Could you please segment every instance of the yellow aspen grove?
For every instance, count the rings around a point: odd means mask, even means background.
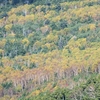
[[[0,100],[100,100],[100,0],[0,0]]]

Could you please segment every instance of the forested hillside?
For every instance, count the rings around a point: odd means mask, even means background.
[[[0,0],[0,100],[100,100],[100,0]]]

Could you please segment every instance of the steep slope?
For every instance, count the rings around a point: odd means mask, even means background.
[[[41,6],[37,1],[33,4],[18,5],[13,7],[9,3],[9,9],[6,9],[6,6],[2,6],[0,12],[0,95],[1,99],[10,98],[6,100],[20,99],[25,100],[23,99],[30,100],[44,100],[48,97],[48,93],[52,92],[57,91],[61,88],[68,88],[64,91],[69,91],[69,96],[72,92],[78,85],[80,89],[80,83],[88,84],[87,79],[94,75],[95,75],[98,86],[100,78],[98,74],[100,74],[100,11],[100,5],[99,0],[85,0],[77,1],[73,0],[69,2],[64,1],[56,4],[53,0],[51,5],[49,5],[42,2]],[[77,98],[81,98],[76,96],[75,94],[76,98],[72,96],[72,97],[67,100],[74,100]],[[94,97],[90,100],[97,98],[96,100],[99,100],[98,96],[94,94]],[[42,98],[41,95],[46,95],[47,97]],[[51,95],[57,95],[52,93],[51,93]],[[61,100],[65,97],[58,99]],[[58,100],[56,97],[54,100]],[[100,90],[96,91],[99,93]],[[35,96],[36,99],[32,98]],[[62,94],[64,90],[62,89]],[[83,93],[83,91],[78,91]],[[77,99],[80,100],[82,99]],[[88,100],[90,99],[85,99]]]

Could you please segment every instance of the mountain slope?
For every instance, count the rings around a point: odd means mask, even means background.
[[[82,90],[81,85],[82,83],[87,84],[94,89],[97,90],[96,95],[92,90],[94,96],[91,100],[95,98],[99,100],[99,94],[100,90],[95,87],[99,84],[100,64],[100,11],[100,4],[98,0],[84,0],[80,1],[76,0],[59,2],[56,5],[56,1],[52,1],[49,5],[44,3],[43,0],[41,4],[38,0],[33,4],[24,4],[20,3],[17,5],[8,4],[4,6],[1,6],[0,15],[0,95],[1,99],[9,98],[8,100],[18,99],[25,100],[23,99],[30,100],[46,100],[46,98],[57,100],[64,100],[65,96],[66,94],[68,98],[68,100],[74,100],[76,99],[81,100],[81,97],[78,97],[75,93],[74,89],[78,88],[77,93],[81,93],[83,100],[89,100],[91,95],[87,96],[88,86],[86,87],[86,91]],[[88,83],[88,79],[91,79],[92,76],[97,78],[96,83]],[[61,96],[59,97],[55,95],[59,95],[60,92]],[[94,88],[91,84],[95,84]],[[48,96],[51,92],[51,97]],[[67,88],[64,91],[63,88]],[[67,95],[67,91],[69,95]],[[9,7],[9,9],[6,8]],[[42,97],[43,94],[43,99]],[[85,98],[86,95],[86,99]]]

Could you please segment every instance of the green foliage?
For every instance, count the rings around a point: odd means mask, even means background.
[[[98,76],[97,75],[93,75],[90,79],[89,77],[89,81],[88,79],[87,82],[83,84],[83,83],[79,86],[77,86],[72,89],[64,88],[66,89],[61,88],[57,88],[55,91],[51,92],[47,91],[48,92],[43,92],[38,95],[34,97],[31,97],[25,100],[32,100],[30,99],[35,100],[40,100],[38,99],[44,100],[48,100],[46,99],[50,100],[48,99],[53,100],[75,100],[76,97],[76,99],[89,100],[99,100],[100,94],[99,93],[100,91],[98,86],[96,85],[99,85],[99,83],[100,82],[96,81],[96,83],[94,82],[94,78],[95,80],[98,80]],[[91,91],[88,89],[93,89],[91,88],[95,87],[95,90]],[[93,93],[92,95],[91,97],[91,93]],[[94,98],[93,96],[94,94]],[[20,98],[19,100],[21,100]],[[97,88],[98,87],[98,90]]]
[[[22,45],[20,41],[16,41],[12,43],[12,42],[8,40],[5,45],[5,52],[6,56],[8,56],[12,58],[18,55],[24,55],[26,52],[26,50],[25,50],[23,45]],[[20,49],[19,50],[19,48],[20,48]]]
[[[35,63],[31,63],[29,68],[32,69],[37,67]]]
[[[13,83],[12,85],[12,82],[7,82],[0,84],[6,89],[10,89],[8,88],[12,87]]]
[[[100,73],[100,16],[99,18],[100,12],[100,4],[99,0],[0,0],[0,83],[3,87],[0,87],[0,97],[7,95],[11,95],[9,97],[15,96],[17,99],[19,96],[19,100],[100,100],[100,75],[97,74]]]

